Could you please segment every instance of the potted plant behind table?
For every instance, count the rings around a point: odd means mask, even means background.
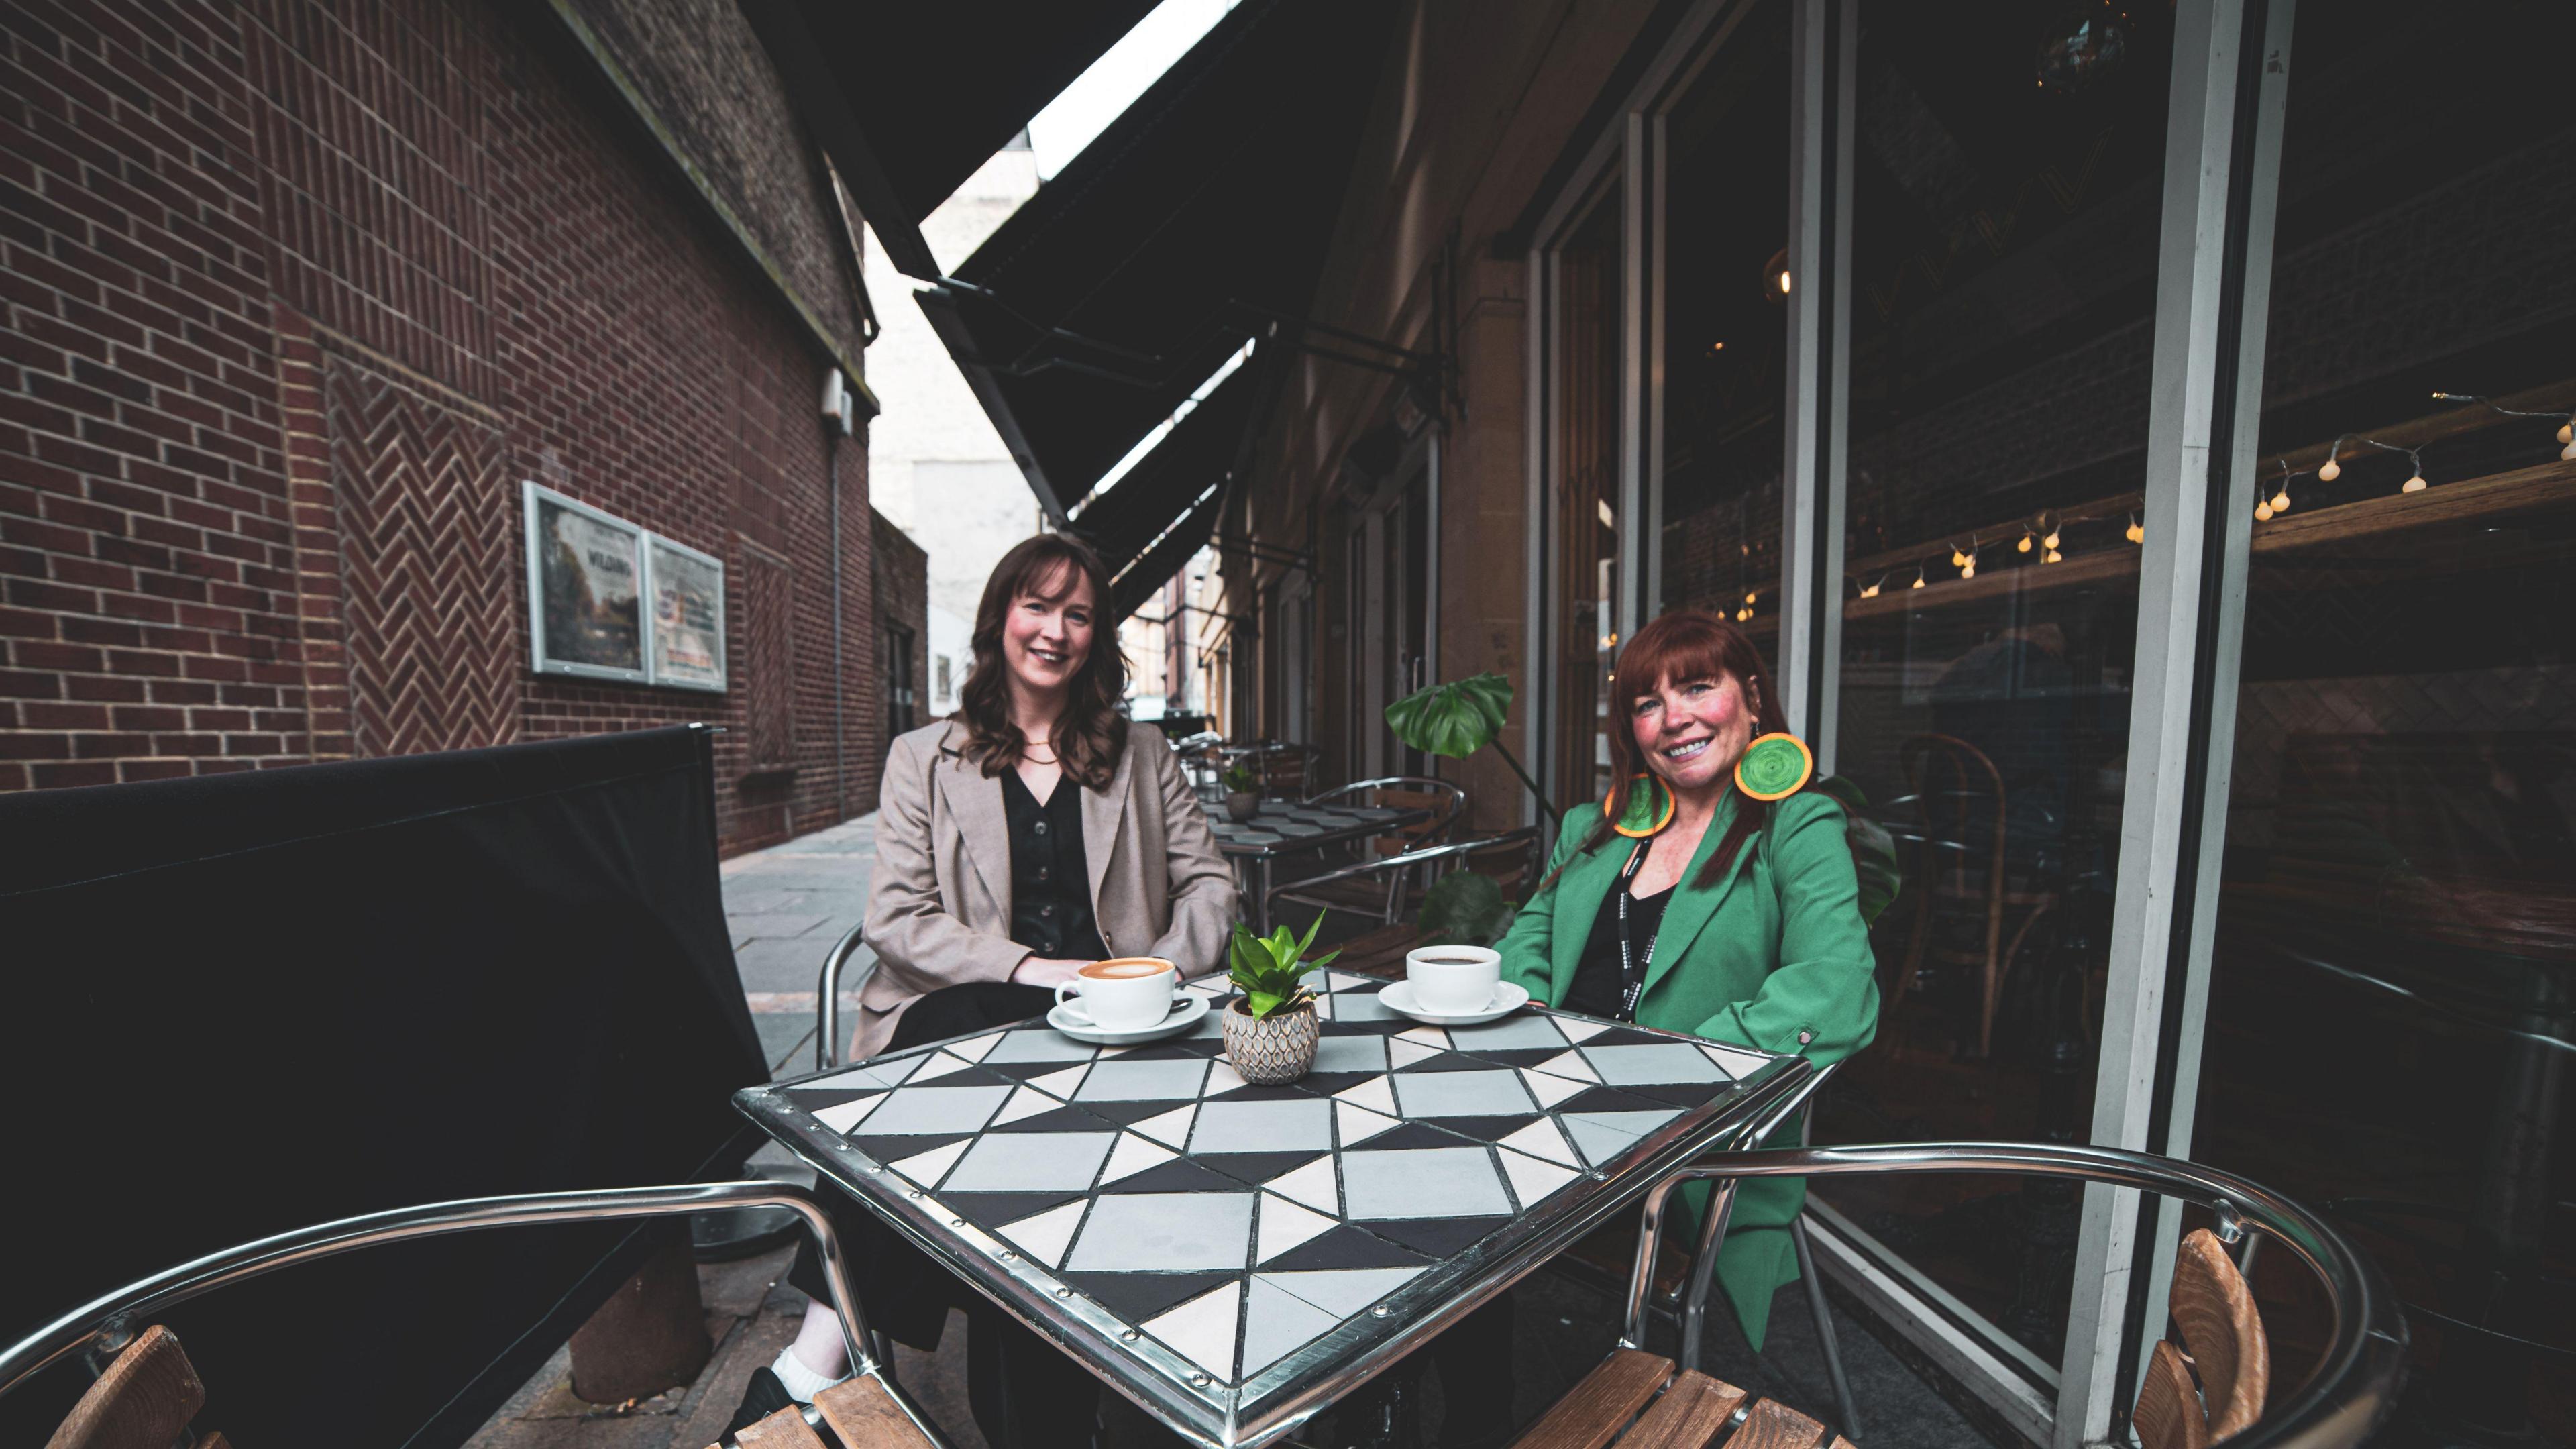
[[[1242,993],[1227,1008],[1222,1019],[1228,1059],[1245,1081],[1259,1085],[1281,1085],[1298,1079],[1312,1068],[1321,1036],[1314,993],[1301,979],[1340,955],[1336,949],[1310,961],[1303,958],[1324,919],[1320,912],[1302,940],[1283,925],[1267,937],[1257,936],[1238,923],[1229,947],[1229,979]]]
[[[1257,816],[1261,799],[1260,778],[1248,762],[1239,761],[1223,771],[1222,782],[1225,793],[1224,804],[1229,817],[1237,823],[1248,823]]]

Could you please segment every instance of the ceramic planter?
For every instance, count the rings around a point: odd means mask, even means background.
[[[1245,1081],[1257,1085],[1282,1085],[1304,1076],[1313,1066],[1320,1038],[1319,1022],[1312,1002],[1262,1018],[1251,1016],[1240,997],[1228,1006],[1222,1019],[1228,1059]]]
[[[1230,818],[1237,823],[1248,823],[1258,815],[1261,798],[1260,793],[1256,791],[1228,792],[1225,798],[1225,808]]]

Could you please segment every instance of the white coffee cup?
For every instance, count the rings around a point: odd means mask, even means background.
[[[1080,967],[1074,977],[1056,986],[1058,1005],[1077,995],[1081,1001],[1069,1014],[1107,1032],[1138,1030],[1158,1024],[1169,1015],[1178,977],[1174,963],[1160,958],[1131,957],[1089,962]]]
[[[1436,945],[1413,949],[1406,956],[1407,978],[1415,1005],[1426,1011],[1444,1015],[1463,1015],[1489,1009],[1499,992],[1499,953],[1489,948],[1466,945]]]

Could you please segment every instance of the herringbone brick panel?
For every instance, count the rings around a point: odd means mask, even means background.
[[[502,471],[502,437],[495,427],[459,409],[447,408],[346,359],[330,355],[325,362],[325,408],[340,536],[355,754],[370,757],[505,743],[516,735],[518,678],[511,533],[516,506]]]

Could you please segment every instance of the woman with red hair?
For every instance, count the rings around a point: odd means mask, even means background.
[[[1546,877],[1500,944],[1502,975],[1550,1006],[1832,1064],[1867,1044],[1873,1037],[1879,994],[1841,805],[1806,786],[1806,748],[1792,739],[1758,651],[1742,630],[1708,612],[1667,613],[1641,628],[1620,653],[1610,685],[1614,784],[1606,802],[1569,811]],[[1798,1276],[1787,1227],[1803,1204],[1804,1180],[1769,1178],[1741,1184],[1716,1274],[1753,1348],[1760,1350],[1773,1291]]]

